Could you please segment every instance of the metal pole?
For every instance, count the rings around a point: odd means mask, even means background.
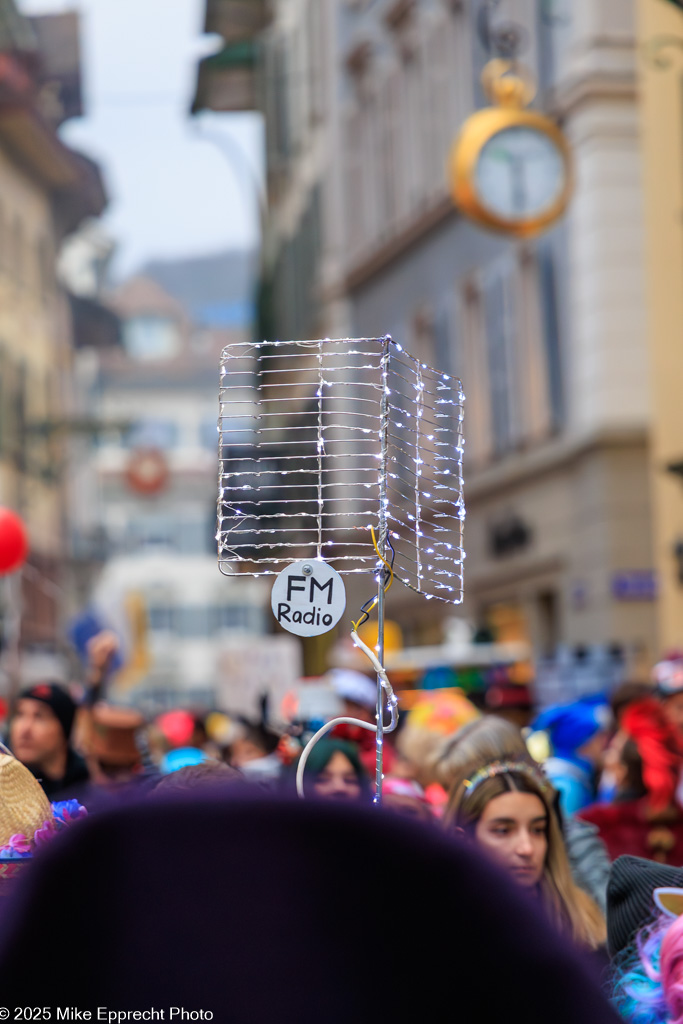
[[[381,803],[382,793],[383,765],[383,707],[384,701],[381,677],[377,674],[376,755],[376,773],[374,802],[377,804]],[[384,665],[384,601],[385,597],[384,590],[384,575],[383,567],[380,575],[378,589],[378,658],[381,664]]]
[[[381,455],[379,481],[379,526],[378,547],[382,557],[386,557],[386,541],[387,527],[386,520],[388,457],[388,434],[387,369],[390,341],[388,337],[384,339],[382,362],[382,394],[380,406],[381,419],[380,432]],[[384,693],[381,676],[377,674],[376,733],[376,770],[374,803],[380,804],[382,797],[383,759],[383,743],[384,725],[383,721]],[[384,586],[385,578],[384,565],[380,563],[378,578],[378,630],[377,653],[380,664],[384,667],[384,605],[385,597]]]

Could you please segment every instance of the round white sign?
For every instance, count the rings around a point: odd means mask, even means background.
[[[299,636],[309,637],[327,633],[340,620],[346,605],[345,587],[340,574],[324,561],[313,558],[292,563],[280,572],[273,586],[271,600],[272,610],[279,624],[288,631]]]

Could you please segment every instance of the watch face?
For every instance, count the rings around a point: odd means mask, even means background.
[[[566,182],[566,170],[563,154],[554,141],[544,133],[532,127],[517,126],[501,130],[491,137],[482,148],[476,165],[475,182],[480,201],[490,212],[501,218],[512,221],[532,218],[542,214],[560,198]]]

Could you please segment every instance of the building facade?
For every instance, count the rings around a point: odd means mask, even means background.
[[[344,309],[339,316],[328,297],[322,297],[321,278],[338,278],[334,262],[335,217],[339,213],[331,199],[327,174],[331,155],[337,150],[333,135],[340,118],[335,64],[329,57],[337,51],[337,4],[331,0],[260,0],[245,3],[238,0],[206,0],[204,31],[220,33],[226,43],[221,52],[200,62],[193,113],[206,109],[229,112],[255,108],[263,112],[266,129],[266,161],[268,213],[264,226],[258,328],[260,338],[303,338],[346,332]]]
[[[651,406],[648,385],[640,131],[637,106],[635,9],[631,4],[509,2],[485,19],[485,4],[395,1],[340,6],[344,147],[330,167],[340,175],[347,232],[345,280],[353,336],[391,332],[419,357],[462,377],[468,401],[466,412],[466,613],[480,625],[530,638],[539,656],[567,646],[620,645],[637,661],[648,662],[657,650],[648,446]],[[444,165],[458,127],[471,111],[486,104],[479,81],[485,61],[500,54],[495,38],[506,26],[520,35],[519,60],[530,69],[538,85],[536,105],[557,117],[572,147],[577,188],[565,222],[537,241],[512,242],[469,224],[450,204]]]
[[[657,3],[652,0],[638,0],[639,75],[646,239],[648,316],[647,328],[652,409],[650,440],[650,475],[654,512],[654,558],[660,590],[657,640],[662,650],[683,648],[683,409],[678,388],[683,377],[683,344],[681,335],[683,320],[683,229],[680,212],[683,207],[683,104],[681,86],[683,39],[683,11],[673,3]]]
[[[596,4],[589,0],[504,0],[495,6],[480,0],[278,0],[259,29],[254,77],[267,124],[270,215],[268,270],[282,266],[268,281],[275,300],[269,337],[392,335],[418,357],[464,379],[466,406],[466,615],[477,625],[490,627],[502,638],[530,639],[539,658],[565,647],[583,657],[584,648],[622,649],[633,671],[642,671],[658,652],[650,449],[653,408],[646,326],[645,245],[635,3]],[[536,106],[557,118],[572,147],[577,185],[567,216],[553,231],[533,241],[516,242],[472,226],[452,205],[445,164],[458,129],[469,114],[487,103],[479,81],[485,62],[512,49],[537,81]],[[435,608],[392,592],[392,614],[406,628],[408,642],[435,637]],[[308,200],[319,196],[317,247],[304,272],[291,247],[303,244]],[[232,5],[208,0],[206,11]]]
[[[122,343],[95,353],[89,393],[90,407],[110,429],[101,433],[89,454],[88,475],[96,488],[78,525],[81,535],[75,543],[97,543],[103,560],[90,597],[99,619],[117,629],[123,641],[125,665],[113,681],[112,693],[154,709],[179,703],[214,704],[220,681],[220,661],[239,638],[261,636],[265,629],[264,605],[268,599],[258,581],[245,580],[242,587],[220,576],[216,567],[217,428],[219,364],[222,347],[248,336],[248,270],[232,266],[237,255],[154,264],[117,287],[108,298],[121,323]],[[243,280],[241,302],[234,288],[238,268]]]
[[[23,570],[4,580],[0,604],[4,646],[0,662],[0,692],[16,689],[22,675],[31,677],[33,661],[41,673],[60,649],[62,616],[68,584],[66,476],[69,432],[74,410],[72,370],[74,335],[70,298],[56,274],[57,254],[63,242],[85,218],[100,215],[106,202],[98,166],[61,143],[56,130],[65,119],[81,112],[77,16],[72,13],[31,20],[20,15],[12,0],[0,2],[0,366],[0,503],[16,511],[27,525],[31,551]]]

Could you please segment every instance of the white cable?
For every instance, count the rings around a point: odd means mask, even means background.
[[[304,774],[307,761],[311,751],[320,738],[337,725],[342,724],[352,724],[376,733],[377,729],[376,725],[351,717],[339,717],[331,720],[322,726],[309,740],[303,750],[298,763],[296,775],[296,787],[299,797],[304,798]],[[391,719],[390,724],[384,727],[384,732],[391,732],[396,728],[398,720],[397,709],[398,702],[386,673],[375,654],[358,636],[355,628],[351,633],[354,644],[362,649],[371,662],[380,678],[386,697]],[[384,713],[382,708],[378,713]]]
[[[363,650],[363,651],[370,660],[380,678],[385,694],[389,712],[390,712],[390,724],[384,727],[384,732],[391,732],[396,728],[398,721],[398,716],[397,712],[398,704],[398,700],[394,692],[385,670],[376,656],[374,651],[361,641],[355,629],[351,633],[354,644]]]
[[[350,717],[339,717],[331,720],[324,725],[313,735],[304,748],[300,757],[297,768],[296,777],[296,787],[298,795],[303,798],[305,794],[303,784],[305,767],[311,751],[320,738],[329,730],[339,724],[352,724],[357,725],[369,731],[376,732],[376,726],[370,723]]]
[[[380,677],[384,685],[392,694],[393,691],[385,670],[376,656],[375,652],[360,639],[356,630],[351,630],[351,636],[354,644],[362,650],[370,660],[377,673]]]

